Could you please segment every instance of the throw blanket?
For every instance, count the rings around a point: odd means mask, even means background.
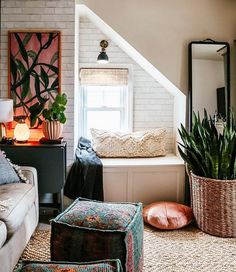
[[[102,162],[97,156],[91,145],[91,141],[82,137],[79,140],[78,146],[76,150],[75,155],[76,159],[71,168],[67,178],[64,190],[65,195],[72,199],[76,199],[78,197],[82,197],[97,200],[103,201],[103,173]]]
[[[7,210],[11,205],[12,207],[12,204],[11,199],[6,199],[8,200],[0,200],[0,211],[4,211]]]

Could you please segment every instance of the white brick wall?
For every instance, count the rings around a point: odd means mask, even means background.
[[[87,19],[81,17],[79,27],[79,42],[80,46],[79,55],[79,64],[80,68],[84,66],[95,64],[100,48],[99,44],[101,40],[106,39],[108,40],[109,44],[107,51],[109,58],[109,65],[114,64],[115,68],[118,65],[133,65],[133,95],[134,99],[133,103],[133,125],[134,131],[152,128],[166,127],[168,134],[168,139],[167,148],[170,153],[174,149],[173,142],[173,120],[174,98],[157,82],[134,61],[115,44],[110,40],[91,22]]]
[[[73,158],[74,123],[73,125],[74,117],[74,109],[73,105],[74,91],[74,35],[75,13],[75,0],[59,0],[55,1],[47,0],[2,0],[1,7],[2,11],[1,26],[1,72],[0,97],[8,97],[7,76],[7,31],[11,29],[31,29],[36,28],[61,30],[62,34],[62,91],[67,93],[69,100],[66,115],[67,113],[68,120],[64,127],[64,136],[68,145],[68,163],[72,162]]]
[[[1,37],[1,63],[0,86],[0,97],[8,97],[7,76],[7,31],[11,29],[31,29],[36,28],[61,30],[62,34],[62,92],[66,92],[68,96],[67,118],[67,122],[64,127],[64,131],[63,135],[68,143],[68,165],[73,161],[74,127],[74,115],[78,116],[78,109],[74,110],[74,45],[75,5],[74,0],[59,0],[55,1],[51,0],[2,0]],[[168,151],[173,151],[173,97],[157,82],[150,76],[138,65],[124,53],[121,49],[108,39],[109,45],[107,52],[110,59],[110,63],[115,65],[122,64],[133,65],[134,93],[134,99],[133,126],[135,131],[145,129],[157,127],[166,127],[168,132]],[[79,53],[80,59],[80,67],[87,65],[96,64],[96,59],[100,49],[99,44],[102,39],[106,38],[103,33],[87,20],[83,19],[80,23],[80,49]]]

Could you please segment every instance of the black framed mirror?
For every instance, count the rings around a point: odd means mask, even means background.
[[[203,41],[192,41],[189,45],[189,128],[191,131],[192,123],[193,111],[200,114],[200,117],[203,117],[204,109],[206,109],[208,113],[216,121],[225,122],[229,119],[230,105],[230,48],[228,43],[214,41],[210,39],[207,39]]]

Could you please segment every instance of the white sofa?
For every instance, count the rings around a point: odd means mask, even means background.
[[[11,204],[9,206],[6,210],[0,212],[0,272],[12,272],[22,253],[35,229],[38,224],[39,211],[38,202],[38,194],[37,173],[35,168],[29,167],[21,167],[23,173],[27,178],[29,182],[25,183],[16,183],[0,185],[0,200],[10,199]]]

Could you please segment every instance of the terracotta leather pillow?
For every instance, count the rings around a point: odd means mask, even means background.
[[[192,222],[193,218],[193,214],[191,208],[187,206],[173,202],[158,202],[150,204],[143,209],[143,217],[145,222],[159,229],[172,230],[178,229],[188,225],[188,224]]]

